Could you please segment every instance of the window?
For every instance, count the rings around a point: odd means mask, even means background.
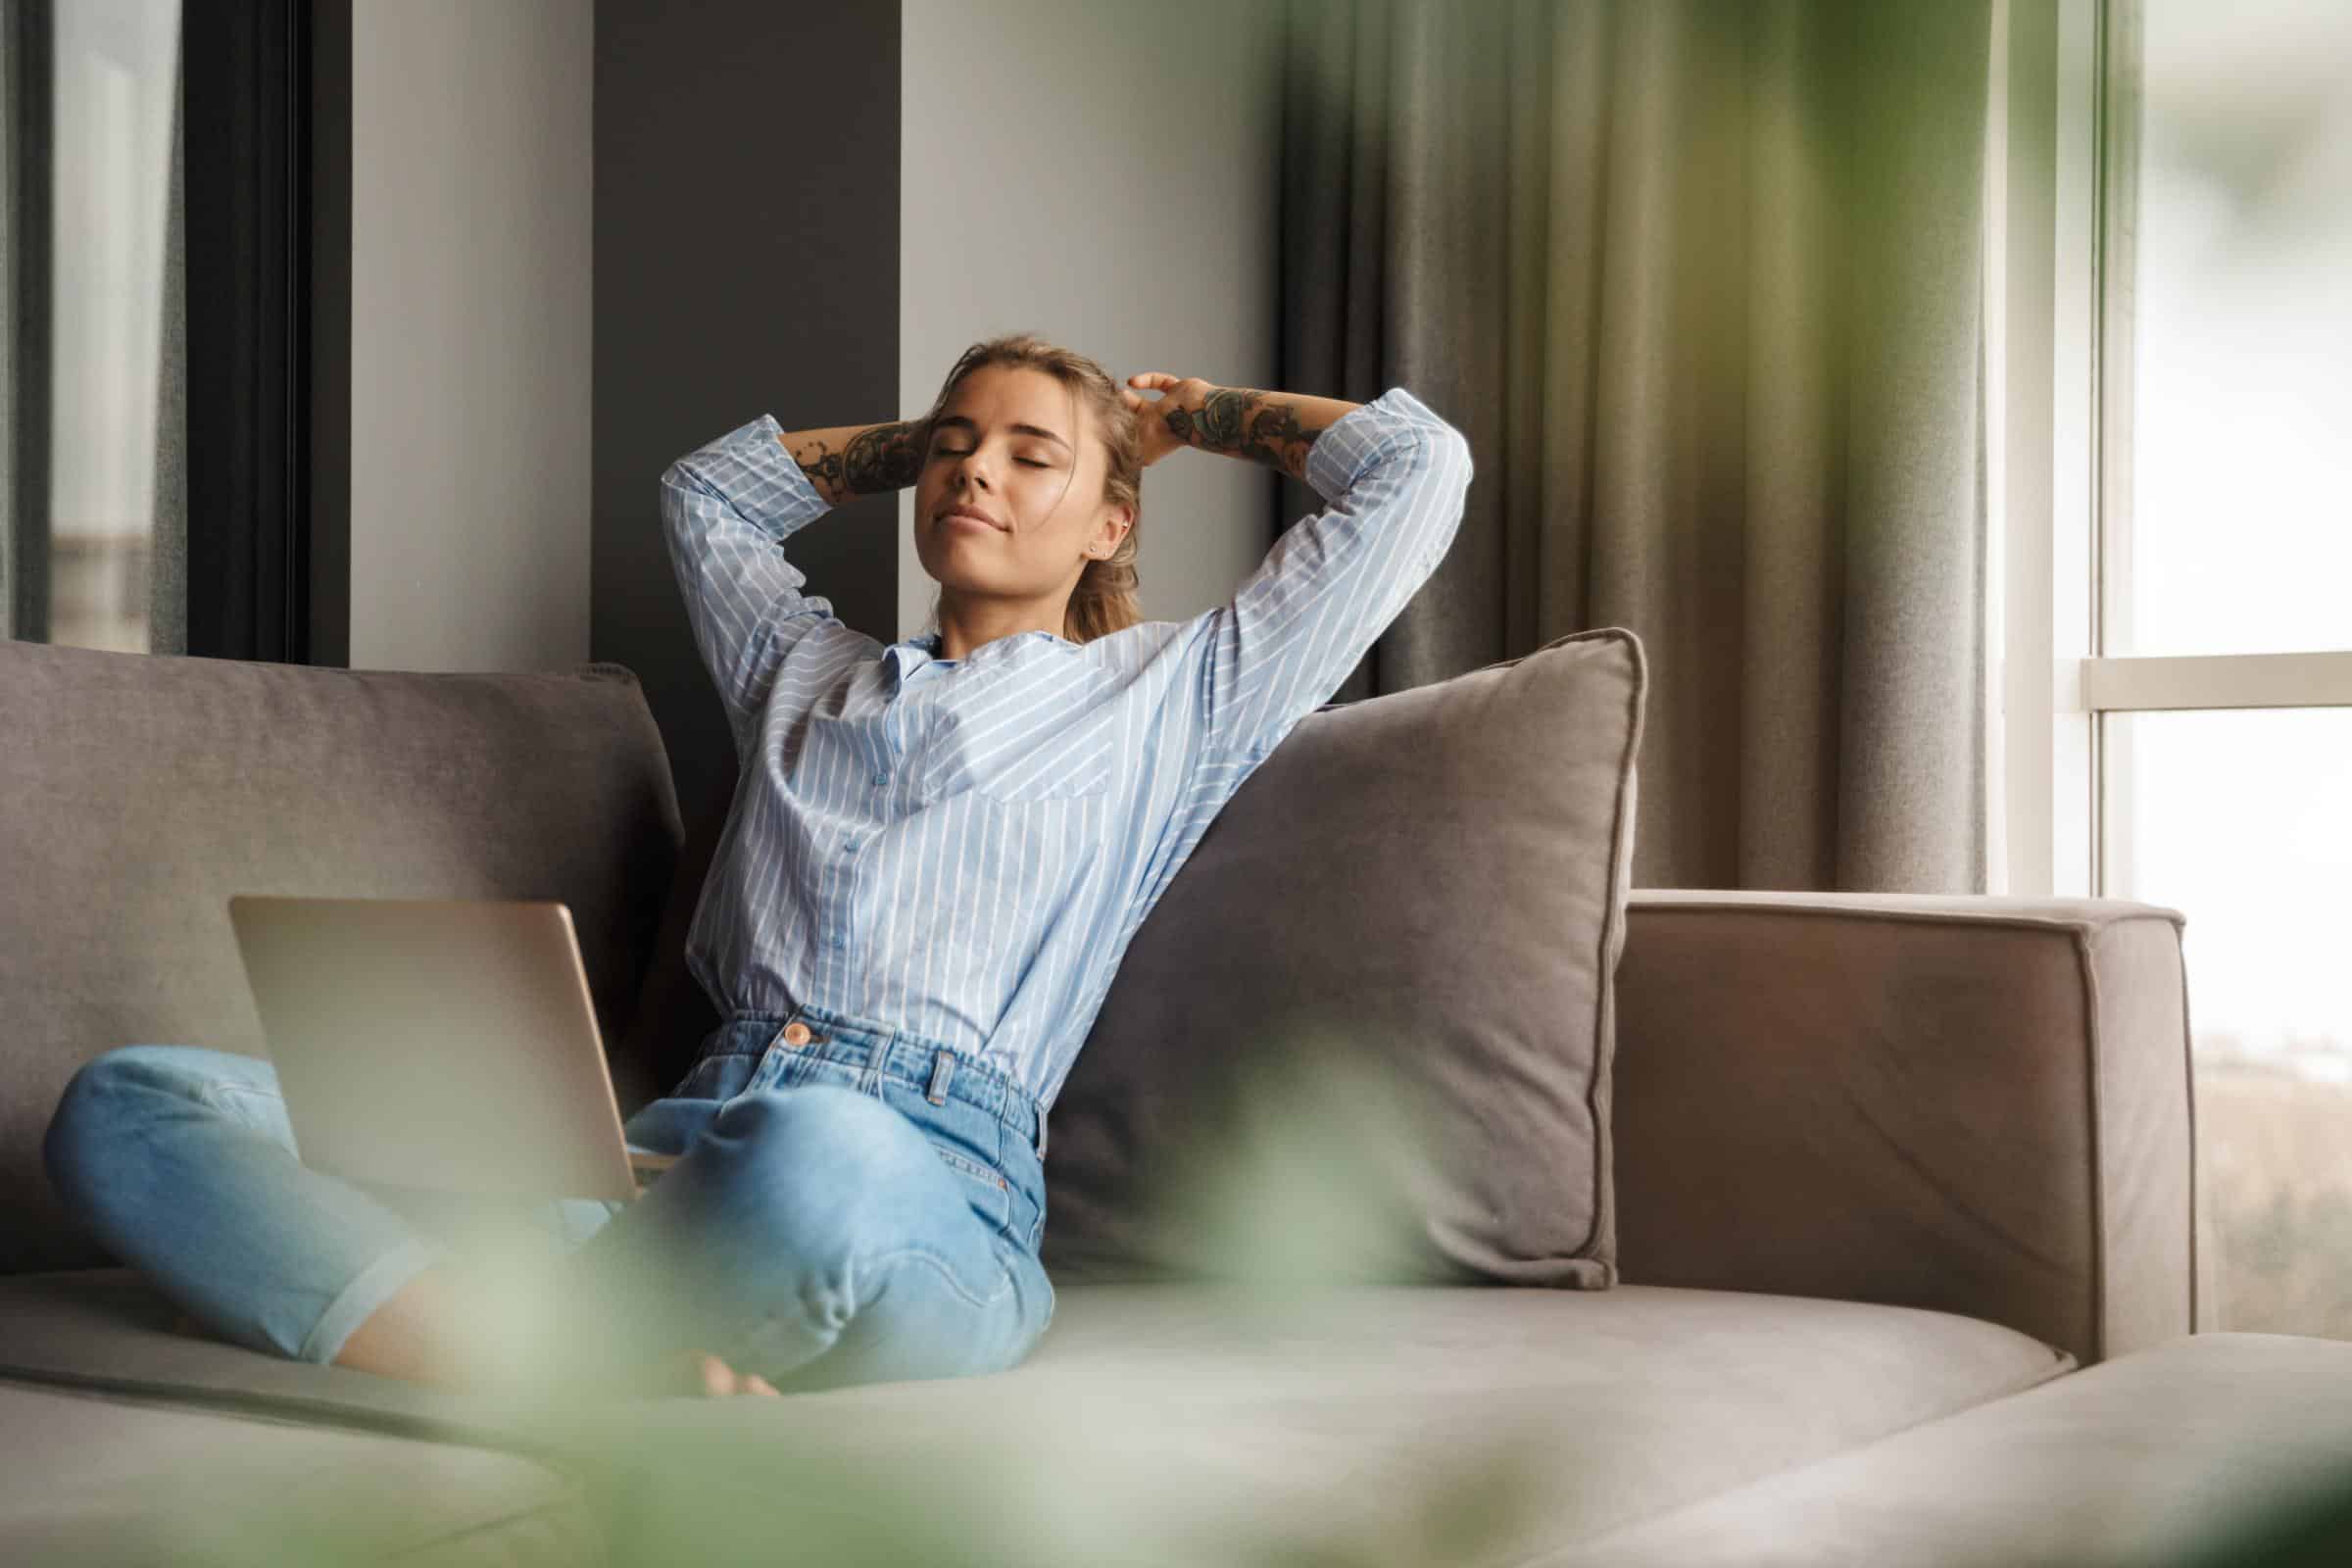
[[[350,0],[223,0],[183,29],[181,0],[0,0],[0,636],[118,651],[339,663],[347,651]]]
[[[90,0],[54,9],[50,296],[47,386],[19,385],[20,399],[49,397],[47,582],[24,585],[25,600],[45,598],[46,641],[136,653],[184,651],[184,494],[171,482],[185,469],[184,415],[174,389],[184,375],[184,313],[176,288],[182,269],[175,142],[180,21],[178,0]]]
[[[2220,1328],[2352,1337],[2352,297],[2338,283],[2352,272],[2352,8],[2331,0],[2067,0],[2055,11],[2011,7],[2003,199],[2006,376],[2004,626],[2005,866],[2009,891],[2102,894],[2183,910],[2198,1115],[2201,1224],[2212,1252]]]

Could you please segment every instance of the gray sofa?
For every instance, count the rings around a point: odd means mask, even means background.
[[[1105,1562],[2175,1561],[2248,1508],[2352,1451],[2352,1346],[2212,1333],[2193,1229],[2192,1110],[2178,917],[2139,906],[2000,900],[1651,893],[1632,897],[1615,976],[1613,1134],[1618,1278],[1604,1290],[1420,1282],[1285,1290],[1094,1264],[1060,1271],[1056,1318],[1027,1363],[997,1377],[722,1402],[684,1398],[547,1413],[249,1353],[175,1331],[172,1311],[80,1238],[47,1199],[37,1152],[48,1111],[74,1066],[114,1045],[169,1040],[262,1051],[222,904],[231,891],[561,899],[571,906],[623,1096],[642,1098],[672,1079],[710,1016],[676,956],[710,845],[686,843],[660,738],[632,675],[612,664],[544,675],[422,676],[129,656],[0,643],[0,1560],[534,1562],[704,1560]],[[1201,917],[1174,893],[1153,919]],[[1270,767],[1243,795],[1286,787]]]

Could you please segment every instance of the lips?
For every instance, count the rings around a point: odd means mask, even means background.
[[[940,514],[939,520],[943,525],[958,517],[966,517],[1001,531],[1004,531],[1004,525],[977,509],[966,505],[956,505],[948,509]]]

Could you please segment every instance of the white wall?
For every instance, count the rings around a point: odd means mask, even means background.
[[[353,8],[351,667],[512,671],[561,667],[586,660],[589,652],[593,0],[365,0]]]
[[[957,355],[976,339],[1025,328],[1096,359],[1116,378],[1153,368],[1231,385],[1271,387],[1275,365],[1279,101],[1279,7],[1240,0],[1206,0],[1169,9],[1085,0],[905,0],[902,60],[901,417],[926,410]],[[1181,451],[1146,471],[1139,569],[1146,616],[1178,620],[1226,600],[1268,548],[1273,504],[1271,471],[1234,460]],[[911,541],[912,490],[902,492],[898,636],[911,636],[926,626],[936,584],[922,569]]]

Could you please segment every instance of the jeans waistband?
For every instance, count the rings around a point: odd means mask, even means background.
[[[1045,1151],[1045,1119],[1028,1091],[1001,1070],[930,1037],[878,1020],[805,1003],[786,1012],[744,1010],[726,1014],[706,1055],[737,1054],[760,1055],[773,1046],[811,1058],[870,1069],[915,1086],[936,1103],[947,1098],[958,1099],[992,1114],[1029,1144],[1042,1160]],[[785,1033],[794,1022],[806,1026],[810,1038],[797,1045]]]

